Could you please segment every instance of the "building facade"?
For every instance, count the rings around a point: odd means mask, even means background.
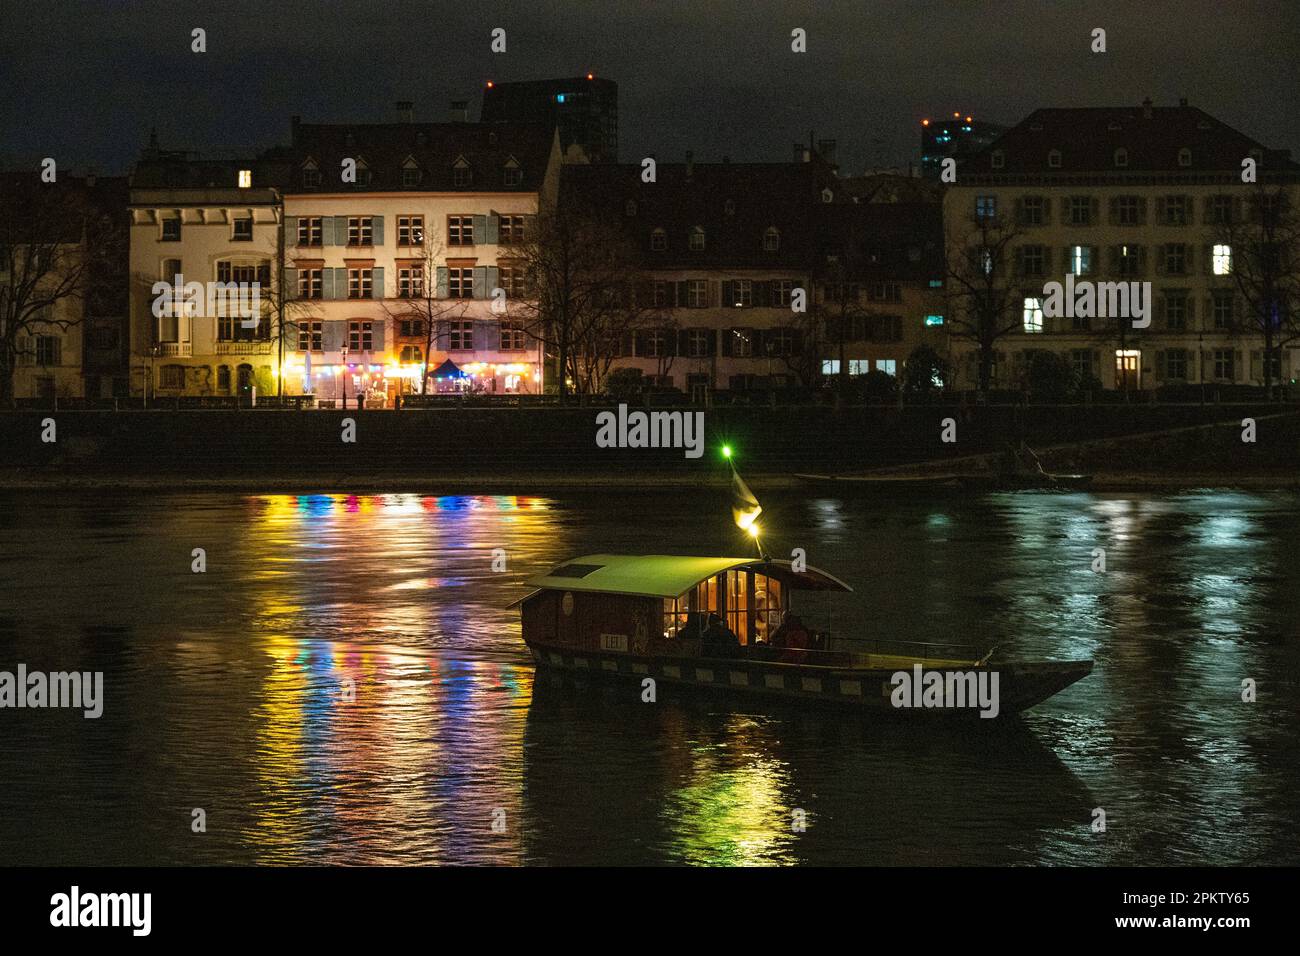
[[[1006,240],[998,281],[1010,294],[1009,332],[997,339],[992,384],[999,388],[1021,388],[1034,353],[1046,350],[1068,362],[1080,380],[1106,388],[1139,389],[1195,383],[1262,385],[1265,377],[1262,333],[1234,276],[1234,251],[1224,232],[1257,216],[1261,189],[1294,197],[1299,169],[1284,152],[1270,150],[1193,106],[1153,107],[1149,101],[1132,108],[1041,109],[961,165],[958,180],[945,194],[944,215],[949,263],[958,262],[985,224]],[[1150,283],[1150,320],[1075,314],[1099,307],[1057,309],[1047,283],[1075,286]],[[1277,382],[1300,377],[1300,350],[1292,343],[1272,354],[1271,380]],[[960,386],[974,388],[978,372],[974,342],[955,341]],[[1243,183],[1243,163],[1257,164],[1259,182]]]
[[[1006,126],[975,119],[970,115],[954,112],[951,117],[929,118],[923,119],[921,125],[921,172],[924,177],[936,180],[940,178],[944,160],[951,158],[959,161],[973,155],[989,145],[1007,130]]]
[[[131,394],[144,397],[237,396],[247,399],[276,392],[280,358],[276,333],[283,166],[260,160],[202,160],[189,153],[159,150],[155,144],[144,152],[132,176],[130,195],[130,292]],[[257,286],[256,302],[223,286]]]
[[[392,405],[400,395],[427,392],[539,393],[544,386],[539,343],[509,317],[509,303],[526,295],[519,253],[530,219],[558,192],[559,140],[553,128],[517,124],[302,124],[295,121],[285,197],[285,284],[291,295],[284,373],[286,392],[315,394],[318,404],[339,405],[365,394],[372,405]],[[493,305],[502,300],[506,315]]]

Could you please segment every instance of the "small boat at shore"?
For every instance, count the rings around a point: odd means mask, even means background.
[[[805,628],[792,611],[795,592],[851,592],[849,585],[821,569],[768,558],[593,554],[575,558],[524,583],[534,590],[519,600],[524,640],[537,665],[578,673],[699,688],[708,688],[819,705],[844,704],[887,711],[991,717],[1015,714],[1050,697],[1091,673],[1093,661],[992,662],[993,652],[961,645],[872,640],[840,646],[827,634]]]

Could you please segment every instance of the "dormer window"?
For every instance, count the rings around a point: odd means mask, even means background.
[[[1044,128],[1042,123],[1037,122],[1033,123],[1029,126],[1030,131],[1038,132],[1043,130]]]
[[[637,212],[637,205],[635,200],[630,199],[625,202],[625,216],[630,217],[634,217]]]
[[[689,235],[689,249],[692,251],[702,251],[705,247],[705,231],[702,226],[698,226],[693,227]]]
[[[780,244],[780,231],[774,226],[769,226],[765,232],[763,238],[763,250],[769,252],[775,252],[779,250]]]
[[[404,187],[409,188],[414,187],[419,185],[422,179],[422,171],[413,157],[408,157],[404,163],[402,169],[402,183]]]
[[[251,188],[252,184],[252,171],[249,169],[240,169],[238,172],[238,188],[245,189]]]
[[[1192,154],[1190,148],[1184,147],[1179,150],[1178,157],[1178,166],[1186,168],[1192,166]]]
[[[990,159],[992,169],[1001,169],[1005,167],[1005,154],[1003,150],[996,150],[992,152]]]
[[[829,188],[824,188],[821,192],[821,199],[823,203],[829,203],[833,202],[833,191]]]
[[[521,185],[523,180],[523,176],[522,169],[516,160],[512,157],[505,165],[503,171],[503,184],[507,187],[513,187]]]
[[[667,250],[667,236],[666,231],[662,228],[655,228],[651,234],[650,245],[652,251],[662,252]]]
[[[356,162],[356,186],[371,184],[373,177],[372,171],[363,159],[358,158]]]
[[[1048,168],[1060,168],[1062,164],[1062,156],[1060,151],[1054,149],[1048,152]]]
[[[735,202],[731,199],[727,199],[724,204],[724,214],[729,217],[735,215]]]
[[[302,180],[304,187],[317,187],[321,185],[321,173],[317,164],[313,160],[309,160],[303,165],[302,172]]]
[[[1128,166],[1128,153],[1126,148],[1121,147],[1115,150],[1113,157],[1113,163],[1116,168],[1124,168]]]
[[[464,157],[459,157],[453,165],[453,186],[458,187],[464,187],[469,186],[472,180],[471,169]]]
[[[1107,125],[1108,131],[1119,131],[1122,129],[1121,125],[1118,121],[1112,120]]]

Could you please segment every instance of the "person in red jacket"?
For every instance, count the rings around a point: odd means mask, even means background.
[[[781,649],[779,660],[786,663],[801,663],[807,656],[806,651],[811,641],[811,637],[798,616],[788,612],[784,617],[781,625],[772,637],[772,647]]]

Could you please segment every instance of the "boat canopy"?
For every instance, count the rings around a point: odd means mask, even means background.
[[[662,555],[629,555],[595,554],[571,559],[548,573],[527,579],[524,583],[532,588],[584,592],[593,592],[647,597],[674,598],[720,573],[735,569],[749,570],[779,578],[792,588],[819,590],[852,591],[848,585],[826,572],[809,566],[798,572],[792,570],[791,561],[748,558]]]

